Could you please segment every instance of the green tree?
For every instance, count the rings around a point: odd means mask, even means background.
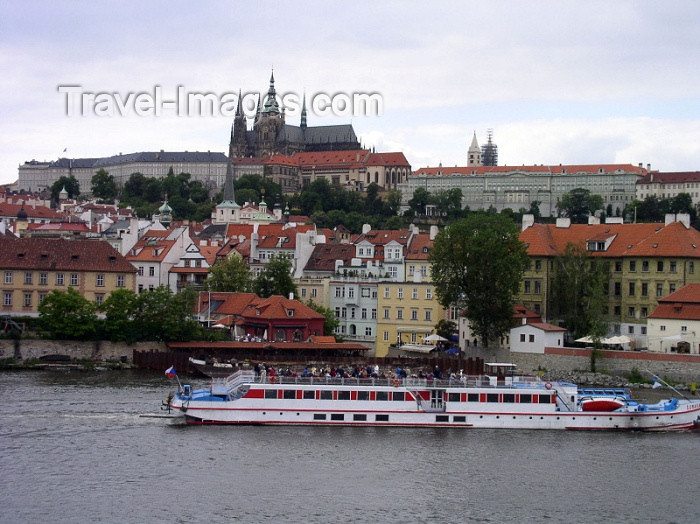
[[[118,194],[118,189],[114,177],[110,175],[107,171],[101,168],[93,176],[91,180],[91,192],[96,197],[105,200],[113,200]]]
[[[181,293],[175,294],[166,286],[160,286],[152,290],[146,291],[138,295],[137,306],[137,319],[136,326],[137,340],[147,340],[166,341],[195,339],[201,336],[199,325],[194,316],[194,312],[197,294],[194,290],[187,288]]]
[[[130,343],[137,341],[138,334],[134,324],[137,319],[138,305],[138,296],[134,291],[125,289],[120,289],[112,292],[99,308],[105,314],[104,325],[104,331],[106,336],[112,341],[122,341]]]
[[[575,188],[561,197],[557,204],[558,211],[565,216],[570,218],[572,223],[586,223],[589,216],[594,215],[595,212],[603,209],[603,198],[599,195],[591,194],[588,189],[580,188]]]
[[[414,211],[416,215],[424,215],[426,211],[425,208],[428,204],[430,199],[430,193],[424,188],[420,187],[415,190],[412,198],[408,202],[409,208]]]
[[[567,328],[574,338],[589,336],[600,339],[607,331],[607,324],[603,315],[603,308],[606,301],[606,290],[609,279],[609,270],[607,262],[599,258],[589,257],[585,249],[568,243],[563,254],[555,258],[555,276],[552,289],[553,303],[553,317],[564,321]]]
[[[70,287],[65,291],[54,290],[45,297],[38,306],[39,316],[39,329],[53,338],[75,340],[88,340],[93,338],[96,332],[97,321],[95,304],[89,301],[81,295],[74,288]]]
[[[339,320],[336,316],[334,311],[328,308],[326,308],[316,303],[309,299],[306,303],[306,305],[315,311],[322,314],[325,318],[324,323],[324,336],[335,336],[335,331],[339,325]]]
[[[457,325],[455,322],[445,319],[441,319],[435,326],[436,334],[448,340],[450,340],[453,335],[457,334],[458,330]]]
[[[392,215],[398,215],[401,206],[402,196],[400,191],[395,189],[391,189],[386,196],[386,204]]]
[[[224,260],[219,261],[211,267],[209,276],[206,281],[206,288],[211,291],[224,292],[250,292],[252,285],[252,279],[248,266],[242,258],[235,254],[233,254]]]
[[[51,195],[51,200],[58,201],[60,192],[65,189],[68,194],[68,198],[77,198],[80,194],[79,183],[75,177],[71,175],[70,177],[62,176],[52,184],[50,189]]]
[[[292,263],[290,259],[284,256],[279,256],[273,255],[255,280],[253,286],[253,291],[262,298],[266,298],[273,295],[278,295],[287,296],[291,293],[296,294],[296,287],[291,276]]]
[[[489,341],[499,339],[512,325],[514,298],[518,292],[521,279],[528,261],[526,247],[519,239],[519,229],[510,219],[497,214],[474,213],[468,217],[450,225],[438,233],[428,259],[432,264],[432,277],[440,304],[444,307],[455,306],[465,310],[472,329],[481,340],[484,346],[488,346]]]

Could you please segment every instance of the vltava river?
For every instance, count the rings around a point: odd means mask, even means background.
[[[42,371],[0,373],[0,523],[131,523],[176,522],[423,523],[503,522],[672,523],[697,522],[700,514],[700,442],[698,433],[660,434],[573,433],[549,431],[513,431],[438,429],[279,427],[191,427],[170,425],[167,420],[138,417],[142,413],[155,413],[173,383],[163,375],[138,372],[86,372]]]

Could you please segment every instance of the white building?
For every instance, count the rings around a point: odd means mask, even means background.
[[[526,323],[511,329],[510,334],[510,352],[536,353],[543,354],[546,347],[562,347],[564,343],[564,336],[566,329],[546,323],[539,322],[537,323]]]

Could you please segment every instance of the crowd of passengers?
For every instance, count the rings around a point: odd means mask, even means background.
[[[327,378],[347,378],[368,379],[373,378],[393,380],[410,378],[432,380],[448,380],[452,382],[466,382],[467,376],[460,370],[456,372],[449,370],[444,373],[436,366],[431,369],[424,369],[412,370],[408,368],[398,367],[394,370],[381,369],[379,365],[353,366],[344,368],[340,366],[332,367],[323,367],[307,366],[300,370],[288,367],[284,368],[276,368],[263,363],[257,363],[254,368],[255,373],[261,382],[274,382],[278,377]]]

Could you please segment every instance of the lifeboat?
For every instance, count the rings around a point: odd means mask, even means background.
[[[604,412],[609,412],[614,411],[626,405],[625,400],[617,397],[588,397],[581,400],[581,405],[582,411],[591,412],[589,411]]]

